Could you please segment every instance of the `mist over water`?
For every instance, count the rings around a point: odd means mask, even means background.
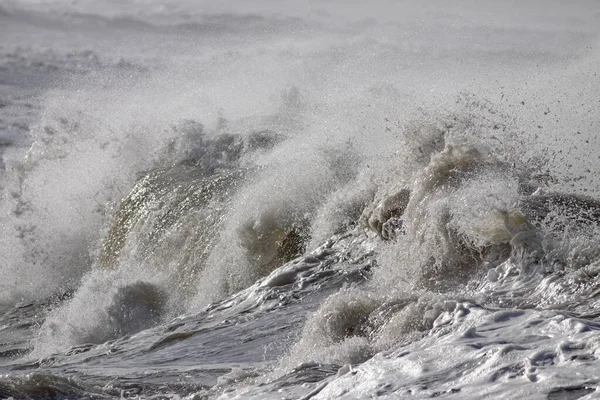
[[[0,5],[0,141],[2,145],[0,273],[1,396],[36,398],[34,387],[42,387],[46,397],[148,396],[231,398],[359,398],[369,396],[493,398],[583,398],[596,392],[598,236],[600,181],[598,34],[600,9],[595,2],[380,2],[370,5],[332,2],[175,2],[11,0]]]

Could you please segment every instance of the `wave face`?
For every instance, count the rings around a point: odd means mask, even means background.
[[[600,249],[600,171],[598,45],[600,7],[594,2],[460,5],[432,2],[359,4],[272,2],[201,4],[197,2],[10,0],[0,5],[0,151],[3,163],[0,172],[0,398],[215,398],[226,399],[325,398],[592,398],[597,393]]]

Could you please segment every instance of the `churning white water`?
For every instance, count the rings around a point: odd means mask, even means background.
[[[491,398],[590,399],[599,395],[600,235],[600,63],[600,5],[594,1],[362,2],[255,1],[251,2],[6,0],[0,4],[0,212],[0,398],[210,398],[233,399]]]

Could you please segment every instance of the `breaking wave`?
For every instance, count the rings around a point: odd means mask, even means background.
[[[380,171],[360,170],[362,156],[348,143],[339,148],[297,153],[282,163],[280,154],[288,154],[295,141],[269,130],[238,134],[226,133],[224,122],[211,133],[200,123],[188,121],[171,128],[181,135],[157,154],[157,167],[138,179],[128,195],[110,210],[105,237],[99,240],[90,265],[72,299],[53,313],[42,327],[38,347],[46,352],[90,342],[99,343],[138,331],[186,312],[197,310],[248,287],[335,234],[349,234],[378,247],[377,267],[369,284],[346,288],[328,299],[308,321],[302,336],[282,365],[313,361],[338,364],[363,362],[375,354],[432,329],[444,311],[462,315],[465,301],[495,307],[507,301],[502,294],[512,292],[510,304],[549,304],[559,291],[566,297],[567,286],[555,283],[550,293],[539,288],[549,283],[548,273],[562,273],[572,280],[596,263],[595,249],[579,264],[572,259],[573,240],[587,243],[595,238],[600,202],[584,196],[549,191],[543,167],[547,160],[507,151],[507,143],[488,133],[497,130],[484,119],[454,114],[410,123],[405,127],[403,148],[391,154]],[[585,236],[559,235],[567,229],[585,230]],[[532,290],[521,298],[513,295],[519,286]],[[80,318],[82,309],[93,310]],[[509,132],[506,137],[514,141],[516,136]]]

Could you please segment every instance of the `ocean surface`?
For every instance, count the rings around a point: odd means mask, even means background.
[[[0,398],[27,399],[484,399],[597,399],[600,389],[600,1],[385,1],[1,0],[0,13]]]

